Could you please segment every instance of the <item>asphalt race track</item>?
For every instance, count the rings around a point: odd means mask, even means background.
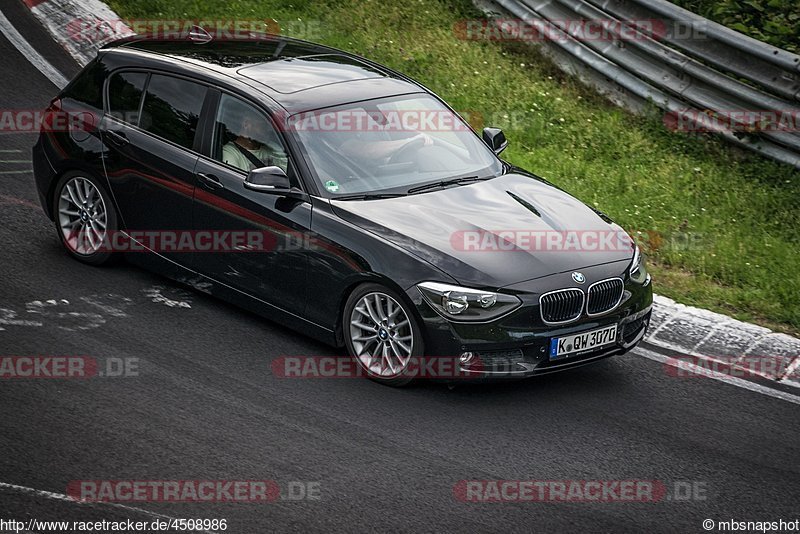
[[[53,227],[39,206],[29,162],[35,134],[1,133],[0,144],[0,356],[73,355],[135,363],[130,376],[83,379],[0,379],[0,519],[81,520],[152,520],[156,517],[227,519],[227,532],[395,530],[405,532],[478,531],[703,532],[703,519],[764,521],[797,520],[800,489],[800,418],[797,404],[710,379],[677,377],[660,363],[633,353],[570,372],[509,384],[449,387],[428,382],[398,391],[361,379],[290,379],[273,376],[272,361],[283,356],[335,356],[333,349],[226,304],[125,263],[109,268],[94,268],[72,261],[62,250]],[[206,503],[136,502],[123,507],[100,503],[79,503],[63,498],[70,480],[273,480],[283,492],[274,502]],[[461,502],[453,491],[462,480],[627,480],[660,481],[669,493],[657,502]],[[43,109],[58,90],[0,34],[0,109]],[[4,2],[2,12],[38,51],[69,78],[78,69],[18,2]],[[675,488],[694,488],[687,497]],[[307,495],[296,499],[299,486]]]

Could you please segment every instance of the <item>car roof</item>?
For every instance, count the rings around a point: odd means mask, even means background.
[[[159,40],[136,38],[114,42],[103,49],[106,53],[116,50],[120,53],[133,52],[150,56],[159,64],[180,62],[187,66],[201,67],[256,88],[270,97],[291,114],[364,100],[426,91],[423,87],[403,75],[361,57],[330,47],[287,37],[265,34],[256,39],[242,40],[216,40],[202,44],[189,41]]]

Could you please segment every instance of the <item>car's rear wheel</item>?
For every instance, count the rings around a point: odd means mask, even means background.
[[[86,173],[68,172],[60,179],[55,189],[54,204],[53,202],[55,224],[60,240],[70,255],[80,261],[94,265],[105,264],[115,258],[111,245],[114,232],[118,230],[116,214],[109,195],[98,179]]]
[[[405,385],[412,381],[419,367],[419,361],[423,354],[424,346],[421,331],[412,312],[397,293],[386,287],[376,284],[365,284],[359,287],[348,297],[343,316],[343,331],[347,347],[350,354],[371,379],[383,384],[397,387]]]

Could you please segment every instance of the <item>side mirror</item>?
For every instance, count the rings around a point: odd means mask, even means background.
[[[291,185],[289,179],[283,169],[277,166],[270,166],[251,170],[244,181],[245,188],[255,191],[267,193],[280,194],[286,194],[292,191]]]
[[[502,130],[498,128],[487,127],[483,129],[482,136],[483,141],[491,148],[496,155],[498,155],[508,146],[508,142]]]

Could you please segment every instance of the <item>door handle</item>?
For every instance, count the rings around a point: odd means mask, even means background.
[[[213,175],[209,175],[202,173],[197,173],[198,180],[202,186],[209,190],[216,190],[223,189],[224,185],[217,177]]]
[[[129,144],[129,141],[124,133],[118,132],[111,130],[106,130],[105,135],[110,143],[118,147],[123,147]]]

